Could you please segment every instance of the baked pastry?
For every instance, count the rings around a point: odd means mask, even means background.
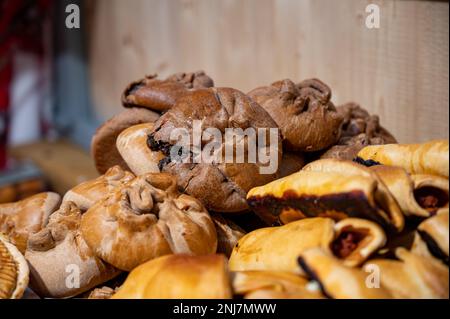
[[[376,115],[371,115],[363,108],[359,105],[353,102],[352,102],[336,107],[337,111],[343,118],[343,123],[341,136],[336,144],[330,147],[326,152],[321,155],[321,158],[335,158],[349,160],[353,160],[361,149],[368,145],[376,145],[398,143],[392,134],[380,125],[379,117]]]
[[[149,137],[149,144],[151,151],[164,153],[165,158],[158,163],[161,170],[177,176],[179,186],[186,193],[197,198],[210,210],[222,212],[241,212],[248,208],[245,198],[246,192],[255,186],[262,185],[276,178],[276,170],[282,154],[281,143],[276,124],[265,110],[247,96],[237,90],[229,88],[211,88],[209,89],[199,89],[185,95],[155,123],[155,127]],[[170,138],[174,129],[184,130],[192,137],[195,130],[201,132],[207,128],[218,129],[224,138],[226,128],[263,130],[267,133],[271,129],[271,138],[266,138],[266,145],[259,145],[259,154],[270,153],[269,163],[263,163],[260,156],[253,162],[246,160],[242,163],[236,162],[235,157],[227,158],[224,150],[227,146],[238,147],[234,140],[222,138],[216,150],[219,158],[215,158],[212,162],[201,160],[199,164],[198,157],[193,155],[195,146],[191,137],[184,147],[193,151],[180,159],[172,158],[170,154],[172,147],[177,142]],[[245,143],[250,137],[239,139],[247,147],[250,143]],[[201,123],[199,127],[195,128],[195,123]]]
[[[432,298],[438,298],[449,299],[449,271],[448,267],[438,260],[432,257],[428,258],[415,254],[403,248],[397,248],[396,253],[398,260],[380,259],[370,260],[366,265],[376,265],[379,269],[381,285],[385,287],[396,298],[411,298],[415,299]]]
[[[212,213],[211,217],[214,223],[217,234],[218,245],[217,248],[217,253],[221,253],[228,257],[230,256],[233,249],[237,243],[239,239],[243,237],[246,232],[232,221],[223,217],[223,216],[217,213]]]
[[[157,75],[151,75],[147,76],[143,79],[130,83],[127,87],[122,95],[122,104],[126,107],[144,107],[159,112],[164,112],[171,108],[181,96],[194,89],[207,88],[214,86],[213,80],[202,71],[190,73],[177,73],[170,76],[164,80],[157,79]]]
[[[292,174],[299,171],[303,167],[305,166],[306,162],[305,158],[302,153],[287,152],[283,152],[281,160],[277,174],[277,178],[281,178]]]
[[[158,173],[159,171],[158,163],[166,156],[161,152],[152,152],[147,144],[148,136],[151,132],[154,126],[154,123],[145,123],[143,124],[135,125],[128,128],[121,132],[116,141],[116,146],[120,154],[125,161],[132,172],[137,175],[141,175],[149,173]]]
[[[309,278],[318,282],[325,296],[336,299],[388,299],[392,297],[391,295],[382,285],[377,287],[375,282],[374,286],[368,285],[369,273],[357,268],[345,266],[341,261],[322,248],[311,248],[301,253],[298,261],[303,270],[309,277]]]
[[[104,286],[100,288],[96,288],[91,291],[88,296],[88,299],[109,299],[113,296],[116,291],[116,290],[106,286]]]
[[[239,240],[232,253],[229,262],[231,271],[258,270],[301,272],[297,264],[297,257],[304,251],[310,248],[320,247],[342,260],[345,265],[352,266],[358,266],[386,243],[386,237],[383,231],[377,224],[367,220],[350,218],[335,223],[332,219],[319,217],[304,219],[287,224],[283,226],[263,228],[249,233]]]
[[[449,147],[448,140],[434,140],[426,143],[418,144],[397,144],[375,145],[365,147],[358,153],[356,161],[369,166],[379,164],[399,166],[404,168],[409,174],[423,174],[438,175],[449,178]]]
[[[119,289],[117,293],[112,296],[112,299],[213,299],[217,298],[224,299],[232,298],[232,295],[226,263],[226,258],[221,255],[191,256],[179,254],[159,257],[139,266],[131,271],[123,285]]]
[[[9,237],[12,244],[16,245],[19,250],[23,253],[26,248],[29,235],[38,232],[47,224],[49,217],[59,206],[61,200],[60,195],[52,192],[44,192],[19,201],[11,203],[0,204],[0,231]]]
[[[382,180],[398,203],[405,216],[409,216],[428,217],[443,208],[448,207],[448,180],[440,176],[428,175],[416,175],[410,176],[403,168],[395,166],[376,165],[369,168]]]
[[[321,291],[312,285],[310,283],[307,279],[291,272],[277,271],[240,271],[232,274],[232,284],[233,290],[236,295],[240,295],[247,299],[262,299],[260,298],[267,299],[319,299],[323,298]]]
[[[398,205],[386,187],[375,173],[361,165],[348,161],[333,159],[322,159],[308,164],[299,172],[262,186],[251,189],[247,195],[247,201],[254,211],[269,224],[286,223],[300,218],[320,216],[330,217],[338,220],[348,217],[359,217],[371,219],[389,229],[400,231],[404,228],[404,217]]]
[[[111,118],[99,127],[93,137],[91,143],[91,151],[97,171],[101,174],[103,174],[111,167],[118,165],[125,170],[130,170],[116,148],[116,139],[121,132],[131,126],[143,123],[153,123],[159,118],[159,114],[148,109],[142,108],[134,107],[125,110]]]
[[[119,166],[116,165],[108,169],[105,174],[98,177],[92,180],[87,181],[77,185],[66,193],[63,198],[63,202],[73,201],[81,211],[86,211],[98,201],[105,197],[110,193],[134,178],[133,174],[124,170]]]
[[[19,250],[0,232],[0,299],[20,299],[24,293],[28,285],[29,277],[29,270],[27,262]]]
[[[438,213],[438,214],[425,220],[419,225],[417,230],[424,242],[425,242],[430,253],[435,257],[442,260],[444,263],[448,264],[449,258],[449,211]]]
[[[279,126],[282,133],[284,146],[289,150],[308,152],[318,151],[326,148],[336,143],[340,136],[340,131],[343,119],[339,114],[331,101],[331,89],[325,84],[317,79],[309,79],[296,84],[287,79],[272,83],[271,85],[257,88],[248,93],[249,96],[266,110]]]
[[[80,226],[82,211],[72,202],[64,202],[58,211],[52,214],[48,223],[44,229],[30,236],[25,256],[30,266],[30,287],[42,297],[63,298],[77,295],[94,287],[118,275],[120,271],[96,257],[93,252],[87,245],[80,231]]]
[[[175,253],[182,253],[196,255],[215,253],[217,248],[217,238],[215,228],[209,214],[201,203],[193,197],[178,192],[175,177],[165,173],[150,173],[135,178],[94,205],[82,216],[81,227],[82,234],[88,245],[99,258],[122,270],[128,271],[149,260],[164,255]]]

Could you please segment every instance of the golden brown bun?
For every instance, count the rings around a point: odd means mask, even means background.
[[[358,154],[358,158],[362,161],[387,165],[393,165],[403,167],[409,174],[425,174],[438,175],[449,178],[449,147],[448,140],[434,140],[429,142],[420,144],[392,144],[368,146],[362,149]]]
[[[237,243],[239,239],[243,237],[246,232],[232,221],[223,217],[223,216],[217,213],[211,214],[211,216],[214,223],[217,234],[218,244],[217,253],[221,253],[228,257],[230,256],[233,249]]]
[[[324,294],[331,298],[338,299],[384,299],[391,298],[390,293],[381,286],[377,287],[372,287],[367,284],[368,277],[368,273],[358,268],[354,268],[346,266],[338,259],[322,248],[311,248],[300,254],[299,261],[300,265],[310,278],[318,282],[322,289]]]
[[[167,255],[149,261],[132,270],[125,282],[119,289],[117,293],[112,296],[112,299],[213,299],[217,298],[224,299],[231,298],[232,296],[225,256],[219,255],[193,256],[185,255]]]
[[[81,211],[86,211],[97,202],[105,197],[110,193],[117,189],[135,177],[133,174],[128,171],[124,171],[120,166],[113,166],[107,170],[105,174],[98,177],[92,180],[87,181],[77,185],[66,193],[63,198],[63,202],[67,202],[71,201],[75,203]]]
[[[107,264],[95,256],[91,249],[87,246],[80,232],[81,210],[72,202],[64,202],[58,211],[51,215],[49,222],[46,227],[37,233],[30,236],[25,256],[30,266],[31,278],[30,285],[36,293],[43,297],[61,298],[75,296],[96,286],[118,275],[120,271]],[[77,276],[80,281],[77,283]]]
[[[120,155],[116,147],[116,140],[119,134],[124,130],[134,125],[144,123],[153,123],[159,118],[159,114],[144,108],[133,107],[125,110],[111,118],[98,128],[91,141],[91,151],[97,170],[100,174],[104,174],[109,168],[118,165],[125,170],[129,170],[125,162]]]
[[[238,295],[242,295],[246,298],[261,298],[282,299],[287,298],[294,299],[314,299],[323,298],[323,296],[319,289],[311,289],[308,280],[292,272],[274,271],[242,271],[233,273],[232,285],[234,293]]]
[[[38,232],[47,224],[49,217],[59,206],[61,200],[60,195],[52,192],[44,192],[16,202],[0,204],[0,232],[2,232],[8,236],[13,244],[16,245],[21,252],[25,251],[29,235]]]
[[[266,110],[275,121],[280,128],[283,138],[283,143],[286,149],[305,152],[311,152],[325,149],[337,142],[340,136],[340,132],[343,119],[338,113],[331,101],[331,89],[325,84],[317,79],[309,79],[296,84],[287,79],[279,81],[273,83],[269,86],[257,88],[248,93],[249,96]]]
[[[148,173],[158,173],[159,171],[158,163],[165,157],[161,152],[155,152],[151,151],[147,144],[148,136],[151,132],[154,126],[153,122],[144,124],[134,125],[121,132],[116,141],[116,146],[120,154],[132,172],[137,175],[142,175]]]
[[[29,268],[27,262],[19,250],[0,232],[0,299],[20,299],[24,293],[28,285],[29,277]]]
[[[369,261],[366,265],[376,265],[379,269],[381,284],[396,298],[412,298],[416,299],[429,298],[449,298],[449,271],[448,267],[438,260],[432,257],[427,258],[410,252],[403,248],[398,248],[396,254],[399,260],[378,259]]]
[[[174,253],[183,253],[197,255],[215,253],[217,246],[217,239],[214,225],[207,211],[199,201],[192,197],[178,192],[175,177],[165,173],[150,173],[135,178],[93,206],[83,215],[81,223],[81,231],[85,240],[98,257],[116,267],[128,271],[149,260],[164,255]]]
[[[229,266],[232,271],[256,270],[287,271],[303,274],[297,263],[297,257],[304,251],[310,248],[320,247],[342,259],[344,264],[351,266],[358,266],[366,260],[376,251],[385,244],[386,238],[382,229],[376,224],[367,220],[352,218],[345,219],[335,224],[332,219],[319,217],[304,219],[287,224],[283,226],[263,228],[249,233],[239,240],[230,257]]]

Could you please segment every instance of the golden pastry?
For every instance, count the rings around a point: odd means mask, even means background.
[[[431,254],[437,258],[442,260],[448,264],[449,254],[449,211],[445,212],[439,213],[438,214],[425,220],[418,227],[418,231],[420,235],[426,244]]]

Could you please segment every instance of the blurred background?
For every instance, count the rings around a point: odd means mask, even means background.
[[[158,73],[162,78],[174,72],[203,70],[214,79],[216,86],[229,86],[245,91],[286,78],[296,81],[312,77],[319,78],[332,87],[334,104],[354,101],[381,117],[381,123],[393,133],[399,142],[420,142],[436,138],[449,138],[449,1],[283,0],[129,0],[0,0],[0,202],[12,201],[46,189],[62,193],[74,185],[97,175],[89,153],[90,140],[98,125],[121,110],[120,95],[127,84],[147,74]],[[371,29],[366,26],[368,4],[376,4],[380,10],[380,27]],[[71,3],[79,8],[80,28],[67,28],[66,20],[71,11],[65,11]]]

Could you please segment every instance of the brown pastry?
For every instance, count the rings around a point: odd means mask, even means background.
[[[434,140],[426,143],[418,144],[397,144],[373,145],[364,147],[357,155],[356,161],[368,166],[379,164],[398,166],[403,167],[409,174],[421,174],[438,175],[447,178],[449,177],[449,145],[448,140]]]
[[[106,286],[100,288],[96,288],[89,293],[88,299],[109,299],[113,296],[116,291],[116,290]]]
[[[143,79],[133,82],[127,86],[122,96],[122,104],[126,107],[144,107],[159,112],[163,112],[169,110],[181,96],[194,89],[206,88],[214,86],[213,80],[202,71],[198,71],[193,73],[177,73],[170,76],[164,80],[157,79],[157,75],[151,75],[147,76]]]
[[[281,178],[292,174],[299,171],[305,165],[306,161],[302,153],[283,152],[281,163],[280,162],[278,171],[277,178]]]
[[[229,262],[231,271],[260,270],[301,272],[297,264],[297,257],[305,250],[315,247],[320,247],[342,260],[345,265],[352,266],[358,266],[386,243],[386,237],[383,231],[377,224],[367,220],[352,218],[345,219],[336,223],[330,218],[306,218],[283,226],[263,228],[249,233],[239,240],[232,253]]]
[[[331,101],[331,89],[325,84],[317,79],[311,79],[295,84],[291,81],[286,79],[272,83],[271,85],[255,89],[248,93],[251,98],[262,106],[272,117],[278,125],[282,133],[284,146],[290,150],[309,152],[321,150],[326,148],[334,144],[338,141],[343,118],[337,112],[335,107]]]
[[[30,287],[42,297],[62,298],[74,296],[90,289],[118,275],[120,271],[96,257],[85,241],[80,232],[81,210],[72,202],[64,202],[58,211],[52,214],[46,227],[37,233],[30,236],[25,256],[30,266]]]
[[[233,249],[237,243],[239,239],[243,237],[246,232],[232,221],[223,217],[223,216],[217,213],[211,214],[211,216],[214,223],[217,234],[218,244],[217,249],[217,253],[221,253],[228,257],[230,256]]]
[[[100,174],[104,174],[109,168],[118,165],[125,170],[130,170],[116,148],[116,139],[121,132],[131,126],[143,123],[153,123],[159,118],[159,114],[147,109],[134,107],[134,108],[127,109],[116,115],[107,121],[101,126],[97,130],[92,139],[91,144],[91,151],[97,170]]]
[[[158,163],[161,170],[177,176],[179,185],[183,191],[199,199],[209,210],[224,212],[241,212],[248,208],[245,198],[246,192],[255,186],[264,184],[276,178],[276,172],[263,172],[269,165],[261,163],[258,156],[255,164],[247,160],[243,163],[236,163],[233,156],[233,164],[224,160],[224,150],[226,146],[223,140],[218,153],[223,157],[211,163],[203,161],[197,164],[189,153],[182,162],[170,157],[170,151],[175,142],[171,140],[171,134],[175,128],[180,129],[186,129],[192,138],[194,120],[201,121],[201,132],[206,128],[216,128],[225,136],[225,128],[256,129],[272,129],[277,133],[277,125],[263,108],[239,91],[228,88],[213,88],[209,89],[200,89],[184,96],[156,122],[153,132],[149,135],[149,145],[153,152],[163,152],[166,158]],[[276,140],[271,143],[269,139],[267,145],[260,149],[261,153],[270,149],[275,161],[280,164],[281,154],[281,140],[276,133]],[[234,142],[232,147],[237,147]]]
[[[192,256],[179,254],[160,257],[147,262],[132,270],[125,282],[119,289],[117,293],[112,296],[112,299],[216,299],[214,298],[224,299],[231,298],[232,294],[229,280],[229,276],[226,265],[226,260],[224,256],[220,255]]]
[[[24,293],[28,285],[29,277],[29,270],[27,262],[19,250],[0,232],[0,299],[20,299]]]
[[[102,199],[115,190],[134,178],[133,174],[124,170],[119,166],[113,166],[107,170],[105,174],[100,176],[95,179],[84,182],[74,187],[65,194],[63,198],[63,202],[73,201],[82,211],[86,211],[98,201]]]
[[[284,224],[294,220],[307,217],[326,216],[338,220],[348,217],[358,217],[371,219],[381,224],[389,230],[401,231],[404,226],[404,218],[399,206],[387,188],[376,174],[364,166],[348,161],[333,159],[322,159],[308,164],[299,172],[281,179],[276,180],[266,185],[251,189],[247,195],[248,203],[257,214],[269,224]]]
[[[352,102],[336,107],[338,113],[344,118],[341,136],[338,142],[321,155],[321,158],[335,158],[349,160],[353,160],[361,149],[368,145],[375,145],[397,143],[396,139],[384,128],[379,124],[379,117],[375,115],[371,115],[359,105],[353,102]]]
[[[422,222],[418,227],[418,232],[423,240],[426,244],[431,254],[437,258],[442,260],[444,263],[448,264],[449,256],[449,213],[450,212],[446,211],[429,218]]]
[[[414,187],[414,195],[415,199],[419,205],[429,213],[429,215],[439,214],[441,212],[448,212],[449,206],[449,188],[448,179],[439,176],[431,175],[419,174],[411,175]]]
[[[43,228],[47,223],[50,215],[58,208],[61,200],[58,194],[50,192],[46,192],[35,195],[17,202],[0,204],[0,231],[9,237],[12,243],[17,246],[21,253],[25,251],[29,235],[37,232]]]
[[[300,265],[306,274],[313,280],[318,282],[323,292],[327,297],[337,299],[387,299],[392,297],[390,293],[382,286],[369,286],[367,283],[369,274],[361,269],[346,266],[338,259],[322,248],[311,248],[301,253],[298,259]]]
[[[232,278],[232,286],[235,294],[244,296],[247,299],[269,299],[320,299],[324,297],[321,292],[312,285],[309,284],[308,280],[292,272],[274,271],[241,271],[233,273]]]
[[[214,225],[207,211],[199,201],[190,196],[178,193],[175,178],[167,173],[151,173],[137,177],[94,205],[83,215],[81,223],[81,231],[84,239],[98,257],[116,267],[123,270],[129,271],[148,260],[164,255],[174,253],[184,253],[196,255],[215,253],[217,248],[217,239]]]
[[[403,248],[398,248],[396,254],[399,260],[379,259],[369,261],[366,265],[374,265],[378,267],[380,276],[381,285],[385,287],[396,298],[411,298],[415,299],[432,298],[438,298],[449,299],[449,271],[448,267],[438,260],[432,257],[428,258],[412,253]]]

